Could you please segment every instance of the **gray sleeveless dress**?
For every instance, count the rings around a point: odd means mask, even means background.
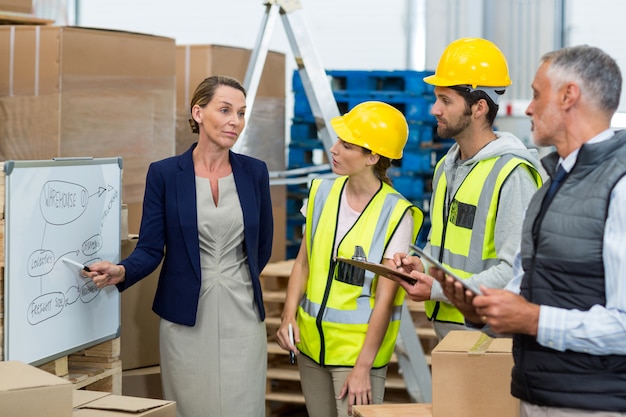
[[[243,217],[232,173],[219,180],[219,199],[217,208],[213,200],[209,180],[196,176],[196,184],[202,276],[202,284],[196,325],[192,327],[175,324],[161,318],[160,330],[161,368],[164,398],[177,401],[177,417],[204,417],[265,416],[265,395],[267,360],[267,337],[265,323],[259,320],[258,310],[254,302],[252,285],[243,243]]]

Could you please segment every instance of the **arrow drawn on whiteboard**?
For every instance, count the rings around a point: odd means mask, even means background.
[[[67,306],[75,303],[78,299],[80,295],[79,287],[77,286],[72,286],[65,292]]]
[[[112,191],[113,187],[109,185],[106,188],[101,186],[98,187],[98,191],[97,192],[92,194],[89,196],[90,198],[96,195],[98,196],[96,197],[100,197],[106,192]]]

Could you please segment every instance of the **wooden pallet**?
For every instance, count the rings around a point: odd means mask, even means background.
[[[39,368],[60,377],[67,379],[73,383],[75,389],[85,389],[95,391],[109,392],[118,395],[122,395],[122,364],[119,358],[120,352],[120,338],[116,338],[57,359],[39,366]]]

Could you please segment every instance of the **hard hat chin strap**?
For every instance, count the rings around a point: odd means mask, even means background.
[[[456,90],[464,91],[468,93],[471,93],[475,91],[482,91],[492,100],[495,105],[498,105],[500,96],[504,94],[506,90],[506,87],[492,87],[478,86],[474,88],[470,85],[456,85],[456,86],[449,87]]]
[[[477,86],[477,88],[473,88],[469,85],[465,87],[467,87],[470,92],[477,91],[481,91],[485,92],[494,103],[494,104],[498,105],[500,96],[504,94],[506,90],[506,87],[489,87]]]

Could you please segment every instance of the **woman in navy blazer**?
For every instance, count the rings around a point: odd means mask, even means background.
[[[227,77],[209,77],[198,86],[191,103],[191,126],[200,139],[183,154],[152,163],[148,169],[139,238],[135,251],[117,265],[105,261],[91,264],[89,275],[97,286],[116,285],[121,292],[150,274],[163,262],[152,310],[161,317],[161,364],[165,398],[177,401],[177,416],[183,417],[246,415],[264,416],[264,400],[266,365],[266,337],[264,321],[265,315],[259,278],[260,273],[270,259],[273,234],[273,221],[267,164],[257,159],[230,151],[244,127],[245,91],[239,82]],[[221,229],[223,221],[230,224],[229,215],[233,211],[242,213],[232,221],[238,228],[237,247],[230,247],[230,233]],[[237,338],[237,329],[242,329],[241,340],[235,347],[225,345],[231,337]],[[238,350],[236,360],[229,362],[223,350]],[[229,261],[221,259],[221,251],[227,252],[230,248],[232,257]],[[208,382],[216,372],[225,375],[212,384]],[[248,340],[249,333],[261,335],[263,339]],[[251,358],[246,362],[246,349],[252,349]],[[227,368],[243,368],[233,375]],[[242,263],[233,267],[234,259]],[[197,347],[198,340],[206,340]],[[256,381],[257,387],[249,386]]]

